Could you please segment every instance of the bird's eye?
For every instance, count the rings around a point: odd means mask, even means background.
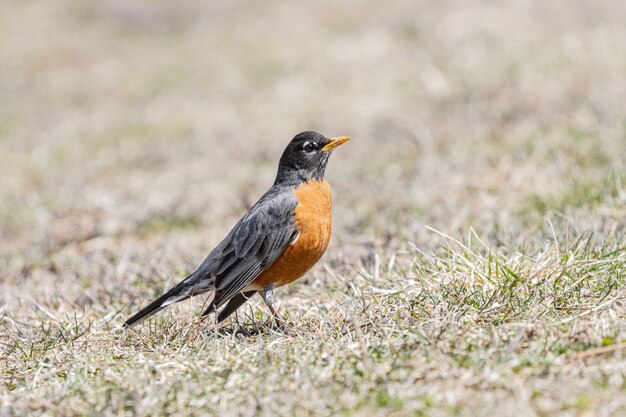
[[[316,150],[316,145],[311,142],[306,142],[303,146],[303,150],[308,153],[310,153]]]

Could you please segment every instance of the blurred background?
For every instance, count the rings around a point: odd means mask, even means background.
[[[489,244],[505,248],[525,242],[541,242],[547,236],[593,231],[601,235],[624,229],[624,174],[626,79],[626,2],[569,1],[359,1],[300,3],[291,2],[109,1],[2,1],[0,28],[0,280],[5,306],[24,299],[68,309],[95,300],[122,303],[130,282],[146,279],[158,286],[194,267],[273,181],[278,159],[286,143],[299,131],[316,130],[328,136],[350,135],[353,140],[333,155],[326,175],[334,188],[335,232],[326,261],[330,266],[366,260],[375,250],[412,244],[426,249],[440,240],[425,225],[459,238],[473,229]],[[136,288],[135,295],[145,297],[146,289]],[[548,229],[546,220],[564,225]]]

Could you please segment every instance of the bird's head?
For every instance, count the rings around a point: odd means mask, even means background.
[[[307,131],[298,134],[292,139],[285,149],[280,159],[277,177],[275,183],[285,183],[289,184],[298,183],[311,180],[319,180],[323,179],[328,159],[333,149],[348,141],[351,138],[345,136],[332,138],[327,138],[321,134],[311,131]]]

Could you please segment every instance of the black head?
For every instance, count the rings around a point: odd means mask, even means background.
[[[281,157],[275,184],[279,183],[284,184],[297,184],[306,181],[323,179],[325,170],[329,156],[333,149],[349,140],[348,137],[327,138],[319,133],[310,131],[300,133],[293,138],[284,151]]]

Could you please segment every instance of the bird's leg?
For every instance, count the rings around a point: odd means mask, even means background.
[[[285,331],[286,329],[284,322],[279,315],[277,311],[274,306],[275,299],[273,292],[273,284],[269,284],[259,292],[273,316],[275,320],[278,327],[279,328]]]

